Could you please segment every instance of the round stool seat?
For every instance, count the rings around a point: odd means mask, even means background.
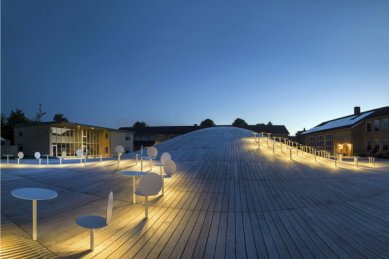
[[[143,196],[147,196],[140,190],[138,188],[135,192],[136,195]]]
[[[107,226],[106,219],[106,218],[100,216],[90,215],[88,216],[83,216],[79,217],[76,219],[76,223],[82,227],[89,229],[95,229],[102,228],[106,226]]]

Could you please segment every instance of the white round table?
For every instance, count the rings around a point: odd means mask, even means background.
[[[132,194],[133,202],[135,205],[136,201],[135,190],[136,190],[135,185],[135,177],[143,176],[144,175],[148,174],[147,172],[139,171],[124,171],[124,172],[119,173],[123,175],[132,177],[132,183],[133,187]]]
[[[7,159],[7,164],[9,164],[9,157],[13,157],[15,155],[7,154],[3,154],[3,157],[4,155]]]
[[[49,164],[49,160],[50,154],[42,154],[42,156],[46,156],[46,162],[48,166]]]
[[[47,200],[55,198],[58,196],[58,193],[52,190],[41,188],[20,188],[12,191],[11,194],[15,197],[21,199],[28,200],[32,200],[32,206],[33,228],[33,240],[37,240],[37,201],[40,200]]]

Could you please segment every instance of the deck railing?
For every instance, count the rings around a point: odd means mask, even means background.
[[[319,160],[323,160],[333,163],[336,168],[341,163],[349,164],[359,167],[360,159],[358,156],[353,156],[353,162],[349,163],[343,160],[343,154],[332,155],[327,150],[317,149],[311,146],[303,145],[299,143],[286,138],[278,137],[271,137],[271,133],[261,132],[261,136],[259,138],[257,133],[254,134],[254,139],[258,146],[258,149],[262,147],[261,141],[266,141],[266,147],[271,148],[274,155],[276,154],[276,147],[279,146],[280,151],[284,153],[284,150],[289,151],[289,159],[293,161],[293,157],[294,153],[298,158],[300,152],[300,156],[312,156],[315,162],[319,162]],[[374,157],[368,157],[368,165],[375,167],[376,161]]]

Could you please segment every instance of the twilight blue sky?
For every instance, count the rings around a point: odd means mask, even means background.
[[[1,109],[7,116],[12,109],[19,108],[32,118],[40,102],[48,113],[43,119],[50,121],[55,113],[64,113],[70,121],[109,127],[129,126],[137,120],[144,120],[150,125],[191,125],[207,118],[213,119],[216,124],[229,124],[239,116],[251,124],[271,121],[275,124],[285,124],[292,134],[304,127],[309,128],[323,121],[352,113],[354,105],[360,105],[363,110],[389,105],[389,0],[302,0],[276,1],[216,0],[176,1],[66,0],[1,0]]]

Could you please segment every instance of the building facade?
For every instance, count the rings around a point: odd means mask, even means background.
[[[28,124],[17,125],[14,130],[15,144],[19,150],[24,152],[26,156],[31,156],[38,151],[42,154],[48,154],[51,156],[60,156],[64,150],[68,156],[76,156],[76,150],[81,149],[90,156],[98,156],[102,155],[106,157],[110,156],[114,151],[116,145],[123,145],[128,152],[133,151],[134,134],[132,132],[94,126],[65,122],[46,122],[48,123]]]
[[[311,129],[301,133],[304,144],[322,150],[326,150],[332,154],[342,154],[346,156],[389,156],[389,106],[363,112],[361,112],[359,107],[354,107],[354,114],[340,118],[324,122]]]

